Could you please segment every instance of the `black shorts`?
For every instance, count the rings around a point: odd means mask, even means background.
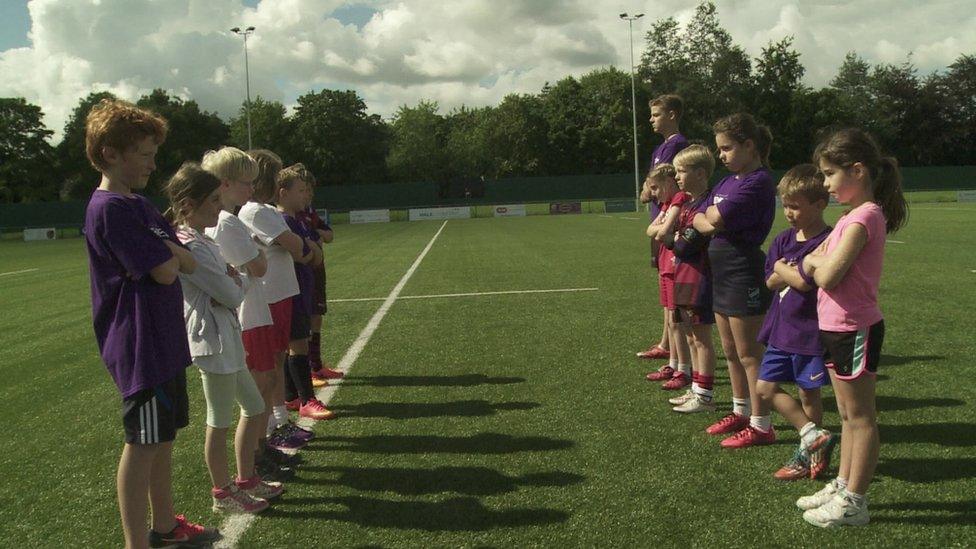
[[[314,271],[314,284],[313,307],[312,315],[324,315],[327,311],[326,286],[326,274],[324,268],[316,268]]]
[[[310,316],[304,312],[298,307],[293,307],[292,310],[290,334],[290,340],[292,341],[309,338],[311,334]]]
[[[713,295],[713,309],[715,313],[733,317],[750,317],[764,314],[770,306],[772,295],[765,283],[765,253],[757,246],[737,246],[713,239],[709,246],[708,252],[712,275]]]
[[[866,373],[874,375],[878,368],[885,331],[883,320],[865,329],[849,332],[838,332],[820,331],[820,340],[825,350],[824,355],[824,361],[827,367],[833,370],[837,378],[845,381],[854,380]]]
[[[176,377],[153,388],[143,390],[122,400],[122,416],[126,443],[143,445],[169,442],[175,440],[177,430],[187,426],[189,422],[189,409],[185,370],[181,370]]]

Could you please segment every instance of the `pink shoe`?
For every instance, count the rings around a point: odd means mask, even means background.
[[[286,401],[285,404],[286,408],[290,411],[298,411],[301,407],[301,403],[300,399],[296,398],[296,399],[290,401]]]
[[[313,398],[302,405],[299,411],[299,416],[317,420],[325,420],[332,419],[336,416],[332,411],[328,410],[319,400]]]
[[[707,428],[705,433],[712,435],[728,434],[737,432],[748,426],[750,421],[748,417],[732,413],[729,413],[718,421]]]
[[[655,345],[642,352],[635,353],[637,357],[643,359],[666,359],[670,357],[670,352],[664,349],[659,345]]]
[[[736,449],[753,446],[768,445],[774,443],[776,439],[775,429],[771,427],[765,432],[755,428],[750,425],[731,436],[721,441],[722,448]]]
[[[322,368],[312,372],[312,376],[313,380],[316,379],[326,380],[333,379],[340,379],[344,377],[345,373],[341,371],[330,368]]]
[[[676,372],[670,380],[662,384],[661,388],[664,390],[678,390],[682,389],[690,384],[690,380],[688,376],[682,372]]]
[[[646,374],[646,379],[650,381],[661,381],[670,380],[674,376],[675,370],[668,365],[664,365],[657,371]]]

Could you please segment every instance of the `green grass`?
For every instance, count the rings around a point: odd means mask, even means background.
[[[797,435],[776,417],[782,444],[742,451],[724,451],[702,429],[714,416],[678,417],[667,409],[665,393],[642,379],[651,364],[638,362],[632,354],[660,332],[655,280],[648,266],[641,214],[451,220],[403,292],[402,296],[503,290],[598,287],[597,292],[509,295],[396,301],[330,405],[343,417],[316,427],[317,438],[302,452],[307,462],[281,502],[253,523],[240,544],[245,547],[344,546],[910,546],[973,546],[976,542],[976,417],[973,407],[973,312],[976,308],[976,205],[914,205],[910,224],[888,244],[881,298],[888,326],[878,396],[882,439],[881,460],[871,494],[872,524],[865,528],[826,532],[806,525],[792,504],[796,497],[819,489],[819,482],[778,483],[770,475],[790,454]],[[114,493],[114,473],[121,445],[118,396],[98,357],[91,331],[87,265],[83,239],[52,242],[0,244],[0,273],[37,268],[38,272],[0,277],[0,367],[4,436],[0,444],[0,537],[8,547],[115,546],[121,539]],[[385,297],[440,226],[439,222],[343,226],[327,252],[330,298]],[[203,401],[197,374],[191,370],[192,425],[179,435],[174,456],[176,505],[192,518],[214,525],[221,521],[209,511],[208,480],[202,457]],[[331,360],[340,358],[379,306],[379,302],[331,303],[324,349]],[[717,392],[720,405],[729,402],[727,379],[720,370]],[[837,414],[829,397],[826,424],[837,427]]]

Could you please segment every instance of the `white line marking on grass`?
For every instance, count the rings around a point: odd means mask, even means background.
[[[403,296],[399,297],[400,300],[415,299],[424,299],[479,296],[498,295],[527,294],[548,293],[581,292],[594,291],[598,291],[600,288],[566,288],[562,289],[547,289],[525,290],[500,291],[461,293],[420,295],[412,296]],[[329,303],[381,301],[387,298],[358,298],[338,299],[328,300]]]
[[[621,216],[620,219],[631,220],[638,220],[642,218],[632,217],[627,217]]]
[[[901,244],[905,244],[905,242],[903,241],[896,240],[892,240],[888,239],[890,240],[886,240],[886,242],[891,243]]]
[[[8,272],[4,273],[0,273],[0,276],[4,276],[21,274],[26,273],[37,271],[40,269],[38,268],[31,268],[33,269],[28,269],[24,270]]]
[[[353,365],[405,286],[429,251],[447,224],[446,219],[439,229],[390,293],[362,331],[346,352],[335,368],[348,373]],[[236,546],[256,517],[249,514],[239,514],[227,518],[221,526],[220,530],[224,537],[215,547],[221,548],[232,548]],[[316,396],[322,403],[327,405],[336,392],[342,380],[330,380],[329,385],[317,391]],[[313,425],[314,421],[302,419],[298,423],[307,429]]]

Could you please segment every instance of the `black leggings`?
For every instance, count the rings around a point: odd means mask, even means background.
[[[308,355],[288,355],[286,358],[285,371],[285,394],[287,402],[300,398],[300,402],[304,404],[315,397],[311,379],[311,372],[308,359]]]

